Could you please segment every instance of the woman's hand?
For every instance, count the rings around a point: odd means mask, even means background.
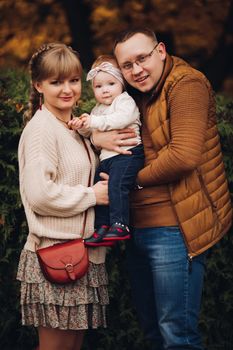
[[[107,205],[109,204],[108,191],[108,183],[109,175],[105,173],[100,173],[100,175],[103,180],[99,181],[95,184],[92,187],[94,191],[96,198],[96,204],[101,205]]]
[[[129,128],[125,129],[117,130],[113,130],[105,132],[101,132],[96,130],[92,132],[92,141],[94,145],[98,148],[102,148],[106,149],[110,151],[114,151],[120,154],[131,154],[131,150],[125,150],[120,147],[125,146],[135,146],[137,145],[137,141],[131,139],[136,137],[136,134],[134,130]]]

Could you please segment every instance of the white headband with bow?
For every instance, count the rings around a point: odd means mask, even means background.
[[[123,77],[121,71],[112,64],[109,62],[102,62],[100,65],[92,69],[88,72],[86,80],[89,81],[89,80],[93,80],[100,71],[105,72],[110,74],[120,81],[123,86],[124,86],[124,82]]]

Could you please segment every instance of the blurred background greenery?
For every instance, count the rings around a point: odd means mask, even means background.
[[[205,73],[213,85],[216,93],[218,124],[221,137],[225,163],[231,192],[233,196],[233,78],[232,66],[233,58],[232,52],[233,30],[233,3],[228,0],[176,0],[172,1],[154,0],[133,1],[113,0],[85,0],[81,1],[61,0],[0,0],[0,160],[0,238],[0,350],[32,350],[37,343],[37,337],[34,330],[20,325],[19,297],[19,285],[15,278],[19,255],[27,234],[27,227],[18,189],[17,145],[22,129],[22,115],[26,106],[28,94],[28,77],[26,69],[28,61],[33,51],[44,42],[61,41],[71,45],[79,51],[85,70],[89,69],[93,60],[98,54],[111,53],[115,35],[118,31],[133,25],[147,25],[156,31],[159,39],[165,41],[169,53],[182,57]],[[233,238],[232,231],[212,249],[208,261],[200,324],[206,348],[210,350],[233,350],[232,326],[233,322]],[[110,281],[110,305],[108,309],[108,320],[109,326],[107,330],[89,331],[85,339],[84,350],[149,350],[152,346],[145,341],[139,327],[131,301],[131,293],[125,265],[125,246],[121,244],[114,248],[107,257],[107,265]],[[78,112],[90,110],[94,103],[92,92],[89,85],[84,81],[82,100]]]

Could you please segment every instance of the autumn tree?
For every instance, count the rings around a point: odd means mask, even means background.
[[[232,26],[232,0],[195,0],[191,1],[175,0],[167,2],[158,0],[84,0],[80,1],[74,0],[42,0],[38,1],[22,0],[18,1],[10,0],[1,0],[0,5],[1,18],[0,31],[0,64],[24,66],[35,49],[44,42],[58,40],[71,45],[80,52],[81,59],[85,68],[89,69],[94,57],[100,54],[111,52],[115,36],[118,31],[137,25],[146,25],[152,28],[158,35],[159,40],[165,40],[168,52],[179,56],[185,59],[193,65],[206,73],[216,90],[223,88],[223,82],[227,77],[229,91],[233,80],[232,73],[232,43],[233,39]]]

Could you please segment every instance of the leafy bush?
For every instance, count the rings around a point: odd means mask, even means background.
[[[0,346],[1,350],[26,350],[33,349],[37,342],[37,336],[35,330],[29,327],[21,327],[20,322],[19,291],[19,284],[16,280],[16,274],[19,255],[25,241],[27,233],[27,227],[24,213],[19,194],[18,183],[17,147],[22,128],[22,115],[26,105],[28,90],[28,76],[22,71],[6,71],[1,73],[0,86],[0,173],[1,180],[0,187],[1,202],[0,219],[0,232],[1,236],[0,257]],[[233,313],[233,261],[232,257],[233,245],[232,233],[222,239],[212,250],[208,260],[200,325],[204,335],[205,343],[209,350],[233,349],[232,327]],[[109,328],[106,330],[90,331],[85,339],[84,350],[94,349],[99,350],[140,350],[149,350],[150,346],[144,340],[136,319],[134,310],[131,303],[130,288],[125,266],[125,248],[123,244],[114,248],[108,256],[107,261],[110,283],[110,305],[108,309]],[[233,101],[219,94],[217,98],[218,123],[222,141],[224,156],[231,192],[233,192]],[[94,104],[93,94],[88,85],[84,82],[83,95],[77,110],[78,113],[90,110]]]
[[[204,288],[202,309],[201,318],[201,325],[208,350],[229,350],[233,349],[232,321],[233,319],[233,261],[232,257],[233,247],[233,226],[229,233],[217,244],[211,250],[210,255],[207,261],[207,267]],[[233,100],[222,95],[216,97],[217,106],[218,126],[220,134],[225,165],[232,198],[233,198],[233,113]]]
[[[28,85],[27,76],[21,72],[13,72],[9,71],[1,74],[0,87],[0,169],[0,176],[1,180],[0,187],[1,200],[0,207],[0,218],[1,222],[0,231],[1,235],[0,258],[0,305],[1,309],[0,324],[0,344],[1,349],[16,349],[16,343],[21,344],[18,349],[24,349],[24,344],[27,344],[25,348],[32,348],[33,342],[33,338],[29,329],[23,329],[19,326],[20,322],[19,305],[19,285],[16,279],[17,264],[20,251],[27,235],[27,227],[18,189],[18,175],[17,152],[18,141],[21,133],[22,117],[22,113],[25,107],[25,102],[27,98],[27,87]]]

